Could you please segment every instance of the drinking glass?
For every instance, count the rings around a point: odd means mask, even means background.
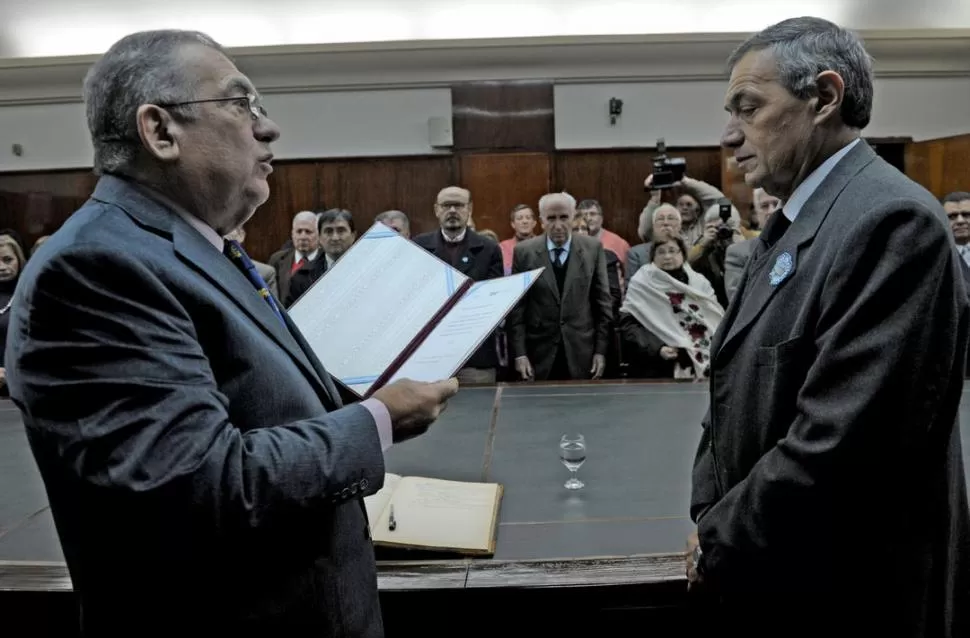
[[[559,445],[560,453],[560,457],[563,463],[571,473],[570,478],[565,482],[564,487],[571,490],[579,489],[584,487],[584,483],[577,478],[576,473],[586,460],[586,446],[583,434],[562,435]]]

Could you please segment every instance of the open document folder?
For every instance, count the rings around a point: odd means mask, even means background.
[[[541,274],[543,268],[477,283],[387,226],[377,222],[349,250],[288,309],[289,314],[330,374],[357,395],[365,398],[384,385],[400,378],[431,382],[453,376],[491,334]]]

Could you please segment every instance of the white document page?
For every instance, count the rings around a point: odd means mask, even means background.
[[[328,372],[360,396],[364,396],[382,374],[468,278],[427,251],[381,223],[376,223],[347,252],[288,309],[288,313]]]
[[[392,378],[391,381],[403,378],[428,382],[448,378],[454,375],[484,341],[496,328],[537,279],[544,269],[539,269],[475,283],[433,330]]]

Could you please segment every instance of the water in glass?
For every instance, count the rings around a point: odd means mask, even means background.
[[[585,484],[576,477],[576,473],[586,460],[586,447],[585,440],[582,434],[576,434],[574,435],[563,435],[559,443],[560,455],[561,460],[571,474],[570,478],[565,482],[564,486],[568,489],[581,489]]]

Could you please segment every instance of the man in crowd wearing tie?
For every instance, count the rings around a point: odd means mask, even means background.
[[[117,42],[91,69],[83,89],[98,181],[94,195],[66,222],[25,269],[12,307],[6,353],[11,395],[22,414],[32,450],[43,478],[80,609],[82,634],[93,636],[206,634],[284,636],[383,636],[374,557],[363,498],[383,486],[384,449],[425,430],[457,389],[456,381],[391,383],[365,402],[343,406],[330,375],[273,297],[240,244],[222,238],[245,222],[268,197],[273,143],[280,135],[253,86],[212,39],[196,32],[158,31],[133,34]]]
[[[279,299],[290,302],[292,297],[290,288],[293,277],[297,272],[305,268],[318,276],[314,267],[318,265],[316,259],[324,253],[321,249],[318,225],[318,215],[311,211],[301,211],[294,216],[291,228],[291,240],[292,246],[280,250],[270,256],[268,263],[276,269],[279,292]]]
[[[575,198],[566,193],[553,193],[542,196],[538,206],[544,234],[517,244],[514,249],[513,274],[543,267],[543,273],[509,315],[508,328],[510,353],[519,376],[526,380],[565,380],[598,379],[604,374],[613,318],[611,296],[604,249],[600,240],[571,232],[577,211]]]
[[[872,636],[956,638],[970,636],[970,527],[958,421],[970,311],[959,263],[940,204],[925,190],[878,157],[860,135],[870,120],[873,101],[872,62],[857,36],[827,21],[797,17],[772,26],[746,40],[730,58],[731,74],[725,102],[729,117],[721,143],[733,152],[748,185],[780,198],[784,207],[772,215],[754,249],[729,310],[713,341],[709,406],[693,470],[691,514],[698,531],[688,542],[687,575],[699,597],[719,605],[710,618],[717,634],[755,636]]]

